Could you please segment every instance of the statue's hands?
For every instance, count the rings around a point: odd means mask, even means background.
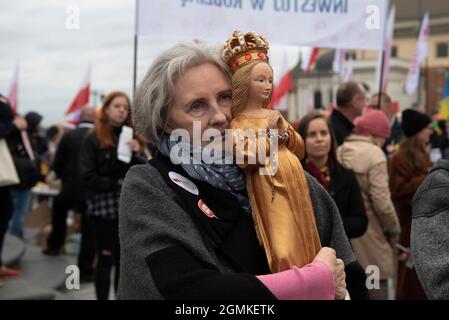
[[[278,125],[280,124],[281,120],[279,111],[273,111],[269,113],[268,129],[278,129]]]

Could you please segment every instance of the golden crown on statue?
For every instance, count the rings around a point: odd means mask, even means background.
[[[231,67],[233,73],[239,68],[252,61],[257,60],[264,60],[268,62],[267,54],[269,47],[267,40],[264,36],[253,32],[250,32],[243,34],[237,29],[227,41],[223,49],[222,56],[223,60]]]

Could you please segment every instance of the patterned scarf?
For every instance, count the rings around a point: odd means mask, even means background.
[[[181,166],[191,178],[208,183],[217,188],[229,192],[235,196],[244,210],[251,216],[251,209],[245,186],[244,175],[240,168],[233,163],[232,155],[226,154],[224,151],[219,154],[215,154],[213,149],[208,149],[178,141],[170,140],[170,136],[164,133],[161,138],[161,140],[157,147],[160,152],[165,156],[170,158],[174,164],[180,164]],[[202,159],[203,154],[211,155],[212,163],[205,163]],[[175,155],[177,163],[170,157]],[[178,149],[173,150],[174,146]]]

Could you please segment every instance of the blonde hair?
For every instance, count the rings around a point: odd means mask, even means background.
[[[232,100],[233,104],[232,109],[232,115],[234,116],[244,111],[246,107],[248,101],[250,84],[251,78],[251,72],[254,66],[260,63],[264,63],[268,64],[271,69],[271,65],[265,61],[258,60],[247,64],[236,70],[232,78],[232,88],[233,96]],[[267,107],[271,101],[273,91],[272,89],[270,95],[263,104],[261,108],[267,108]]]

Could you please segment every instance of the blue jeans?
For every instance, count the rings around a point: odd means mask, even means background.
[[[9,226],[9,233],[20,238],[23,238],[23,225],[26,218],[31,208],[32,194],[31,189],[27,189],[25,190],[15,190],[11,191],[11,193],[13,204],[13,214]]]

